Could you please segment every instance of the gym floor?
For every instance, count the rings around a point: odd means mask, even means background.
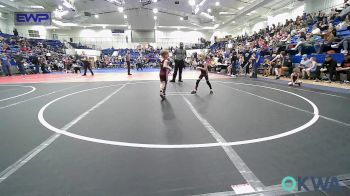
[[[187,71],[183,83],[168,83],[167,99],[162,102],[159,96],[159,82],[156,77],[157,73],[151,73],[141,81],[126,78],[119,81],[102,81],[103,76],[98,76],[72,80],[73,76],[66,80],[50,78],[50,82],[28,77],[24,82],[21,78],[11,79],[9,84],[0,84],[0,195],[18,195],[35,196],[58,195],[110,196],[121,195],[147,195],[151,196],[170,195],[289,195],[350,195],[350,117],[350,90],[333,92],[311,87],[293,88],[281,83],[245,78],[232,79],[214,74],[210,75],[214,92],[211,96],[204,80],[202,81],[197,95],[191,95],[198,72]],[[289,193],[280,188],[281,180],[287,176],[337,176],[341,181],[342,190],[335,192],[296,192]],[[133,78],[142,77],[134,73]]]

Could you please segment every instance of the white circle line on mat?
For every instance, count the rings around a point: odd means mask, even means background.
[[[212,143],[190,144],[175,144],[171,145],[163,144],[151,144],[137,143],[123,142],[94,138],[80,135],[62,130],[53,126],[46,121],[44,117],[44,111],[52,104],[60,100],[69,96],[88,91],[99,89],[98,88],[88,89],[68,94],[61,97],[55,99],[51,101],[42,107],[38,113],[38,119],[40,123],[48,129],[59,134],[60,134],[77,139],[95,143],[97,143],[118,146],[139,148],[162,149],[178,149],[201,148],[212,147],[231,146],[235,146],[247,144],[257,143],[261,142],[274,140],[295,134],[302,131],[307,128],[314,124],[319,118],[319,110],[317,106],[313,102],[306,98],[300,95],[287,91],[271,87],[264,86],[258,85],[250,85],[274,90],[290,94],[298,97],[306,101],[312,106],[313,110],[313,118],[303,125],[289,131],[274,135],[270,136],[253,139],[245,140],[223,143]],[[246,86],[251,84],[239,83]],[[105,87],[100,87],[101,88]]]
[[[16,87],[20,87],[31,88],[31,90],[25,93],[18,95],[17,95],[10,97],[2,99],[0,99],[0,102],[8,100],[19,97],[29,94],[35,91],[36,89],[35,87],[31,86],[15,85],[0,85],[1,86]]]

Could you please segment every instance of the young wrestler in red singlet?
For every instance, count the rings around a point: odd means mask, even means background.
[[[160,64],[160,71],[159,75],[160,79],[160,95],[163,100],[165,99],[165,93],[168,80],[168,76],[169,72],[173,69],[169,66],[169,59],[168,61],[169,56],[169,52],[165,50],[162,50],[160,54],[162,58]]]
[[[208,71],[208,67],[206,62],[204,62],[205,59],[204,54],[200,54],[199,57],[200,62],[199,63],[197,69],[201,71],[201,73],[198,80],[196,82],[195,90],[192,91],[191,94],[196,94],[197,92],[199,83],[203,77],[206,79],[206,82],[210,89],[210,94],[213,94],[211,83],[209,82]]]

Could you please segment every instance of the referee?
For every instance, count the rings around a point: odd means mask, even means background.
[[[177,48],[174,53],[175,59],[175,64],[173,78],[170,82],[175,82],[175,80],[177,76],[177,72],[179,71],[179,82],[183,82],[182,79],[182,71],[185,66],[186,51],[182,42],[180,42],[180,48]]]
[[[131,75],[132,75],[130,72],[130,70],[131,62],[130,64],[131,59],[130,50],[128,50],[126,54],[125,59],[127,67],[129,77]]]
[[[88,68],[92,76],[94,76],[94,74],[91,67],[91,63],[90,63],[88,58],[84,51],[83,50],[81,57],[81,61],[83,62],[84,68],[84,74],[81,76],[86,76],[87,70]]]

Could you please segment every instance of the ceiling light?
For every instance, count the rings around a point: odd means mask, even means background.
[[[42,6],[34,5],[30,6],[29,7],[29,8],[36,9],[46,9]]]
[[[155,3],[158,1],[156,0],[151,0]]]
[[[67,1],[65,0],[63,0],[63,5],[68,8],[73,9],[74,9],[74,6]]]
[[[4,8],[5,6],[4,5],[0,5],[0,8]]]
[[[105,25],[102,26],[104,30],[106,27]]]
[[[240,10],[244,9],[244,7],[239,7],[238,10]]]
[[[194,29],[194,31],[197,31],[197,29]]]
[[[250,13],[256,13],[258,11],[255,10]]]
[[[182,17],[180,17],[180,20],[183,21],[185,19]]]
[[[124,19],[127,19],[128,18],[127,15],[124,15]]]
[[[53,20],[51,21],[57,25],[62,26],[78,26],[78,24],[74,23],[64,23],[60,21],[56,20]]]
[[[233,21],[231,22],[234,24],[237,22]]]
[[[206,13],[206,12],[202,12],[199,14],[211,20],[214,20],[214,16],[212,16]]]
[[[189,4],[190,6],[194,6],[196,4],[195,0],[189,0]]]
[[[196,6],[195,10],[195,14],[197,14],[199,11],[199,6]]]
[[[122,13],[124,10],[124,8],[122,7],[118,7],[117,10],[118,8],[118,12]]]
[[[252,14],[250,13],[245,14],[248,16],[249,16]]]
[[[93,16],[95,16],[95,18],[99,18],[99,15],[97,14]]]
[[[158,13],[158,9],[156,8],[154,8],[153,11],[154,14],[157,14]]]
[[[207,12],[210,13],[213,11],[210,9],[208,9]]]
[[[199,3],[199,6],[203,6],[204,4],[207,0],[203,0],[201,1],[203,2]]]
[[[57,18],[62,18],[63,16],[68,14],[70,12],[68,10],[62,11],[64,10],[59,10],[55,9],[57,10],[53,11],[54,16]]]
[[[154,20],[157,20],[157,16],[154,16]]]
[[[215,4],[215,6],[220,6],[220,2],[218,0]]]

